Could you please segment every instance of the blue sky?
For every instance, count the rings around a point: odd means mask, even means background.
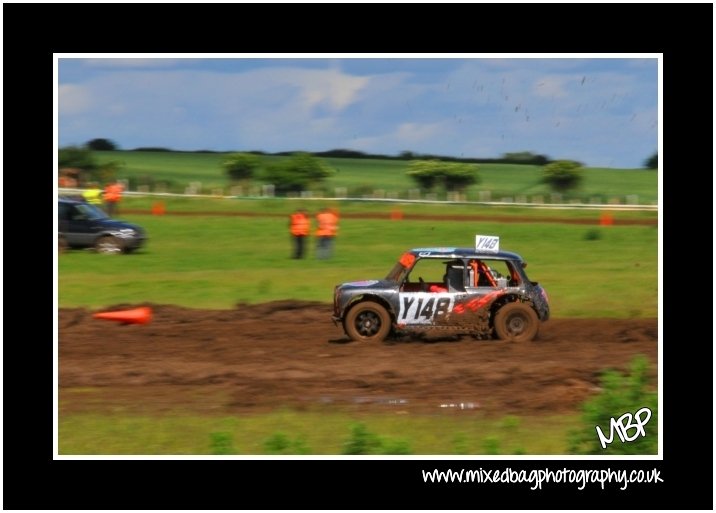
[[[58,55],[58,146],[81,145],[94,138],[108,138],[124,149],[149,146],[185,150],[248,151],[321,151],[339,148],[392,155],[405,151],[463,157],[490,158],[509,152],[530,151],[558,159],[575,159],[593,167],[638,168],[658,147],[658,61],[655,55],[638,58],[609,57],[519,58],[508,56],[372,57],[314,56],[285,58],[233,56],[190,58],[156,55],[152,58]]]

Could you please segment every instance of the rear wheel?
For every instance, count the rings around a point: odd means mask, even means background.
[[[344,327],[346,332],[350,338],[357,341],[380,342],[384,340],[390,331],[391,325],[390,316],[384,307],[374,302],[366,301],[354,306],[348,313],[344,322]]]
[[[498,337],[503,340],[515,342],[527,342],[533,340],[537,335],[539,328],[539,320],[535,311],[528,304],[512,302],[507,304],[499,309],[495,317],[494,324],[495,331]]]
[[[124,246],[121,241],[117,238],[112,236],[104,236],[97,241],[95,245],[95,249],[97,253],[108,254],[118,254],[124,252]]]
[[[58,239],[58,253],[62,253],[66,251],[68,247],[67,239],[63,236],[59,236]]]

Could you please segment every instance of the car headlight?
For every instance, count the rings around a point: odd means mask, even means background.
[[[115,231],[115,235],[121,238],[127,238],[134,237],[137,233],[137,231],[133,229],[121,229],[116,232]]]

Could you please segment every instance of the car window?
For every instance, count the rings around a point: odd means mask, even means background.
[[[436,283],[444,283],[444,277],[446,268],[444,261],[436,259],[422,258],[415,263],[407,278],[410,282],[418,282],[421,277],[425,282]]]
[[[87,204],[79,204],[75,206],[76,211],[72,218],[79,218],[83,217],[92,220],[96,220],[107,219],[108,217],[103,211],[93,205]]]
[[[468,274],[468,286],[475,287],[495,287],[516,286],[521,283],[521,279],[520,274],[516,271],[513,263],[505,260],[482,259],[478,260],[474,259],[469,261]]]

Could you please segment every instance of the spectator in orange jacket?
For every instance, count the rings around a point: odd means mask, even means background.
[[[338,229],[338,215],[335,210],[328,208],[323,208],[316,217],[318,225],[316,233],[317,239],[317,258],[322,259],[326,259],[331,257],[333,252],[334,242]]]
[[[118,213],[118,204],[121,200],[122,195],[124,188],[117,180],[113,180],[105,187],[103,195],[105,203],[106,211],[109,217],[115,217]]]
[[[289,225],[290,233],[292,237],[294,250],[292,258],[297,259],[301,259],[304,257],[305,245],[305,240],[308,236],[310,232],[310,219],[305,209],[299,209],[290,215]]]

